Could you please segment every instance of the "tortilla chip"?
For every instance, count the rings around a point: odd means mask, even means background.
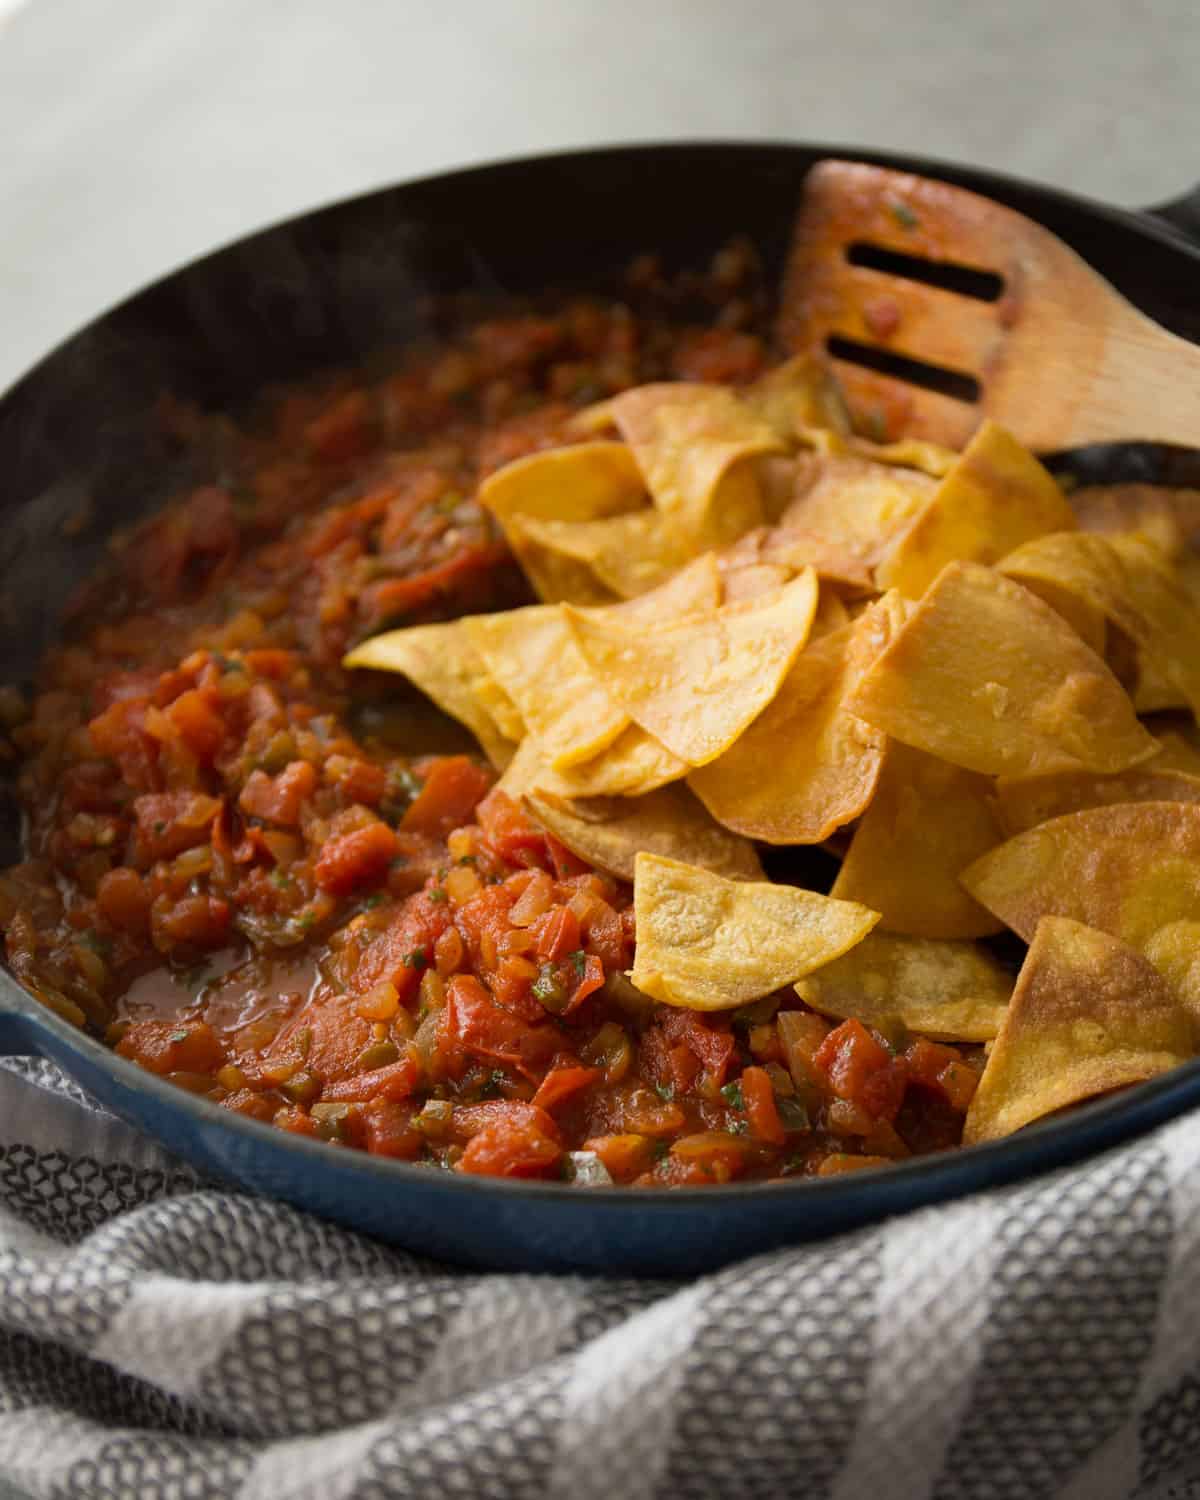
[[[462,622],[475,649],[490,674],[514,702],[530,732],[537,736],[554,764],[570,765],[599,753],[629,725],[629,719],[596,678],[577,647],[559,606],[533,606],[501,613],[468,617]]]
[[[1136,678],[1136,669],[1125,675],[1118,667],[1110,649],[1112,644],[1105,614],[1086,598],[1048,580],[1021,579],[1022,586],[1038,597],[1064,619],[1091,650],[1104,659],[1124,687]]]
[[[624,443],[600,440],[535,452],[510,462],[484,479],[478,490],[478,502],[494,514],[503,528],[512,516],[571,522],[591,521],[630,512],[646,505],[646,486],[633,454]]]
[[[775,592],[795,576],[792,570],[781,565],[768,563],[746,565],[727,570],[724,576],[724,602],[731,603],[757,598]]]
[[[1157,730],[1157,736],[1160,749],[1158,754],[1146,767],[1156,770],[1177,770],[1193,776],[1200,776],[1200,749],[1176,729]]]
[[[1174,558],[1184,551],[1200,525],[1200,490],[1179,490],[1142,482],[1108,486],[1081,486],[1071,492],[1070,503],[1081,530],[1102,534],[1130,532],[1156,543],[1168,557]]]
[[[1076,594],[1104,615],[1133,641],[1160,678],[1171,684],[1194,713],[1200,712],[1200,613],[1165,554],[1152,541],[1126,533],[1107,537],[1075,532],[1052,534],[1027,543],[1005,558],[1000,570],[1020,581],[1046,581]]]
[[[545,604],[570,603],[585,606],[602,606],[622,597],[596,576],[589,564],[568,555],[560,548],[552,529],[565,526],[573,530],[573,523],[548,523],[514,515],[505,529],[508,544],[537,597]],[[551,528],[552,534],[544,543],[539,534],[542,528]]]
[[[495,767],[503,768],[512,757],[515,745],[505,730],[514,727],[510,719],[502,729],[490,707],[503,698],[474,648],[460,619],[451,622],[410,627],[380,634],[358,645],[343,660],[343,667],[390,671],[406,676],[441,709],[472,732]]]
[[[773,428],[726,387],[683,382],[642,385],[614,397],[609,404],[617,427],[630,446],[657,509],[669,522],[678,538],[696,548],[721,545],[764,521],[756,469],[745,461],[761,454],[783,451],[784,444]]]
[[[857,457],[836,455],[823,458],[814,468],[811,485],[793,501],[782,516],[780,525],[816,535],[839,556],[855,560],[862,568],[873,569],[931,499],[936,487],[934,480],[919,471],[887,466]]]
[[[1102,776],[1080,772],[1056,772],[1029,777],[999,778],[995,784],[996,803],[1001,823],[1009,837],[1069,812],[1115,803],[1158,802],[1200,802],[1200,775],[1187,773],[1160,765],[1160,755],[1116,775]]]
[[[736,570],[749,565],[770,565],[786,568],[792,575],[812,566],[822,581],[839,588],[849,595],[875,592],[872,572],[861,559],[818,534],[792,526],[780,525],[754,529],[720,554],[720,566],[727,577]]]
[[[696,615],[648,633],[611,617],[569,609],[566,613],[584,656],[600,681],[635,723],[690,765],[702,765],[722,754],[771,701],[808,636],[819,594],[815,574],[809,569],[775,594],[727,605],[705,616]]]
[[[809,644],[796,660],[772,702],[724,754],[689,777],[689,785],[718,822],[745,835],[773,844],[818,844],[863,812],[875,792],[884,756],[886,737],[844,710],[845,700],[862,674],[901,626],[890,600],[882,600],[855,621]]]
[[[1054,477],[1005,429],[989,419],[982,424],[925,507],[876,569],[876,582],[880,588],[894,587],[911,598],[919,598],[948,562],[960,559],[993,564],[1031,538],[1075,528],[1075,517]]]
[[[957,877],[968,864],[1001,842],[1004,836],[993,808],[991,780],[896,742],[890,743],[874,797],[863,814],[830,894],[880,910],[882,930],[931,939],[960,939],[986,936],[1002,930],[1002,924],[965,892]]]
[[[597,757],[558,771],[558,786],[563,794],[582,797],[615,795],[638,796],[686,776],[691,767],[638,726],[632,724]]]
[[[603,604],[612,598],[629,599],[660,585],[701,549],[681,544],[669,523],[655,511],[647,509],[589,522],[567,522],[521,518],[510,539],[524,568],[531,547],[544,568],[549,567],[562,603]],[[581,569],[600,592],[594,599],[566,598],[565,589],[569,586],[578,591],[582,587],[573,569]]]
[[[1180,941],[1187,938],[1192,959],[1200,932],[1200,804],[1144,802],[1096,807],[1060,816],[1017,835],[971,864],[960,877],[971,894],[1028,942],[1044,916],[1064,916],[1108,933],[1144,953],[1157,965],[1160,957],[1180,972]],[[1200,1018],[1200,983],[1195,990],[1180,991],[1180,999]]]
[[[709,551],[686,564],[656,587],[627,600],[605,607],[605,617],[642,628],[654,628],[664,623],[682,619],[693,614],[704,614],[716,609],[724,600],[724,587],[716,553]]]
[[[856,435],[848,440],[848,451],[882,464],[918,470],[935,478],[942,478],[958,460],[959,454],[953,449],[928,441],[910,438],[881,444]]]
[[[634,894],[637,940],[632,980],[635,986],[663,1003],[696,1010],[726,1010],[764,996],[840,956],[865,936],[878,919],[872,911],[797,888],[763,882],[730,880],[695,866],[641,852],[635,863]]]
[[[740,393],[743,403],[771,427],[779,437],[790,443],[806,430],[812,428],[827,429],[848,437],[851,429],[849,419],[838,383],[825,361],[811,354],[794,356],[773,368]]]
[[[1158,747],[1135,717],[1130,700],[1106,666],[1052,609],[1023,588],[982,564],[950,563],[922,599],[905,627],[859,683],[846,708],[891,736],[953,764],[988,775],[1018,775],[1058,768],[1116,772],[1150,757]]]
[[[969,1145],[1001,1138],[1047,1115],[1109,1091],[1141,1082],[1188,1060],[1192,1052],[1191,1022],[1158,973],[1146,959],[1109,935],[1068,919],[1050,916],[1040,922],[1019,975],[1010,1006],[966,1116],[962,1143]]]
[[[854,1018],[877,1028],[897,1020],[907,1028],[937,1040],[979,1042],[994,1039],[1005,1016],[1012,987],[1012,977],[986,950],[971,942],[952,942],[883,933],[877,928],[843,956],[796,983],[796,992],[813,1010],[840,1019]]]
[[[685,787],[677,783],[635,798],[562,799],[537,792],[529,793],[524,800],[537,821],[584,861],[623,880],[633,882],[635,857],[642,851],[676,859],[736,880],[764,880],[762,868],[752,843],[718,826]]]

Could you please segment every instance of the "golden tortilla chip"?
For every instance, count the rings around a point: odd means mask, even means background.
[[[844,710],[845,700],[862,674],[900,628],[903,618],[895,613],[893,595],[868,609],[858,620],[809,644],[795,661],[774,699],[722,756],[690,775],[689,785],[718,822],[745,835],[773,844],[820,844],[860,814],[874,795],[884,756],[886,737]]]
[[[1137,720],[1129,699],[1107,667],[1048,605],[994,570],[970,562],[949,564],[920,602],[908,623],[860,682],[846,707],[887,734],[942,759],[986,775],[1015,775],[1055,769],[1122,770],[1153,755],[1157,744]]]
[[[1116,775],[1102,776],[1081,772],[1046,773],[1029,777],[999,778],[995,784],[996,806],[1006,834],[1011,836],[1067,813],[1114,803],[1159,802],[1200,802],[1200,775],[1186,773],[1160,764],[1160,755]]]
[[[830,894],[859,902],[881,912],[881,929],[928,939],[961,939],[986,936],[1002,930],[1002,924],[968,895],[957,879],[963,868],[999,843],[1004,836],[993,809],[991,780],[894,741],[888,745],[883,769],[873,798],[862,816]]]
[[[816,608],[818,590],[815,574],[810,569],[772,595],[728,605],[706,616],[696,615],[650,632],[593,612],[566,611],[580,649],[598,678],[635,723],[692,766],[702,765],[720,755],[770,702],[806,640]]]
[[[768,565],[786,568],[792,575],[809,566],[813,567],[822,581],[839,588],[849,595],[875,592],[872,572],[860,559],[816,533],[782,525],[755,529],[720,554],[720,566],[726,577],[742,567]]]
[[[817,536],[838,556],[852,559],[862,568],[872,570],[928,503],[936,488],[934,480],[920,472],[873,462],[858,457],[834,455],[822,458],[813,468],[811,485],[798,496],[781,516],[780,525]]]
[[[1142,536],[1158,545],[1168,557],[1174,558],[1184,551],[1200,529],[1200,490],[1175,489],[1140,482],[1108,486],[1081,486],[1071,492],[1070,503],[1082,530],[1102,534],[1129,532]]]
[[[503,730],[490,708],[502,697],[470,640],[461,619],[452,622],[403,628],[380,634],[358,645],[343,660],[343,667],[390,671],[406,676],[441,709],[472,732],[495,767],[507,766],[515,748],[513,738],[504,731],[513,727],[510,719]]]
[[[876,581],[880,589],[894,587],[911,598],[919,598],[946,564],[959,559],[993,564],[1026,541],[1047,533],[1074,529],[1075,517],[1055,479],[1008,431],[989,419],[984,421],[928,503],[876,569]]]
[[[640,796],[686,776],[691,767],[638,726],[631,724],[614,742],[596,757],[555,772],[555,781],[541,783],[563,795],[578,797],[611,796]]]
[[[594,441],[536,452],[510,462],[484,479],[478,490],[478,502],[493,513],[502,526],[514,515],[543,520],[582,522],[618,515],[646,506],[646,486],[633,454],[623,442]]]
[[[1076,532],[1047,535],[1025,544],[1005,558],[1000,570],[1019,581],[1049,582],[1076,594],[1118,626],[1137,646],[1158,676],[1174,687],[1194,713],[1200,711],[1200,613],[1165,554],[1154,543],[1128,533],[1104,536]]]
[[[570,765],[601,752],[629,725],[629,718],[596,678],[578,648],[559,606],[534,606],[501,613],[466,618],[462,623],[475,649],[490,674],[514,702],[530,732],[536,735],[554,764]]]
[[[659,586],[700,549],[682,544],[669,523],[656,511],[648,509],[589,522],[567,522],[521,518],[510,539],[525,570],[530,548],[534,548],[543,569],[550,568],[562,602],[585,604],[606,603],[611,598],[628,599]],[[603,592],[594,599],[566,598],[565,589],[569,586],[579,592],[582,586],[572,569],[581,569]]]
[[[1189,1059],[1193,1051],[1190,1020],[1150,962],[1111,936],[1066,918],[1049,916],[1038,923],[1006,1016],[965,1119],[963,1143],[969,1145],[1001,1138],[1049,1114],[1098,1095],[1146,1080]]]
[[[781,451],[784,445],[774,429],[727,387],[683,382],[669,382],[636,387],[612,398],[609,405],[617,427],[630,446],[656,507],[683,542],[698,549],[727,542],[764,521],[761,493],[755,467],[746,461],[758,455]]]
[[[826,362],[810,353],[791,358],[768,371],[740,394],[743,403],[769,425],[779,437],[790,443],[809,428],[830,430],[848,438],[851,429],[848,415],[838,384]]]
[[[505,529],[508,544],[538,598],[546,604],[569,603],[585,606],[603,606],[622,597],[597,577],[589,564],[567,554],[558,544],[558,531],[564,527],[570,533],[578,523],[543,522],[514,515]],[[543,541],[540,534],[544,528],[550,531],[549,540]]]
[[[727,570],[724,575],[724,602],[731,603],[760,597],[777,591],[795,575],[792,569],[777,564],[760,563],[744,565]]]
[[[1102,806],[1064,814],[1015,836],[970,865],[960,877],[971,894],[1028,942],[1043,916],[1064,916],[1110,934],[1146,954],[1174,986],[1182,1002],[1200,1019],[1200,965],[1196,961],[1200,939],[1200,804],[1143,802]]]
[[[607,606],[604,611],[604,617],[641,628],[651,628],[695,614],[706,614],[719,607],[725,597],[721,571],[716,553],[709,551],[685,565],[656,587],[627,600]]]
[[[1177,770],[1193,776],[1200,776],[1200,749],[1175,728],[1156,731],[1160,749],[1158,755],[1148,764],[1148,768],[1159,770]]]
[[[762,868],[752,843],[718,826],[685,787],[677,783],[635,798],[562,799],[538,792],[529,793],[524,800],[535,819],[581,859],[623,880],[633,882],[636,856],[641,852],[664,855],[736,880],[764,880]]]
[[[915,469],[935,478],[942,478],[958,460],[959,454],[953,449],[928,441],[911,438],[880,444],[854,434],[848,441],[848,451],[882,464]]]
[[[1012,977],[986,950],[971,942],[934,940],[885,933],[876,928],[844,955],[797,982],[796,991],[813,1010],[840,1019],[854,1018],[885,1031],[889,1022],[898,1021],[911,1030],[942,1041],[983,1042],[995,1037],[1005,1016],[1012,987]]]
[[[794,887],[755,881],[732,880],[672,859],[642,852],[636,858],[634,892],[637,941],[631,980],[643,992],[664,1003],[694,1010],[725,1010],[760,998],[840,956],[865,936],[878,919],[871,910]]]

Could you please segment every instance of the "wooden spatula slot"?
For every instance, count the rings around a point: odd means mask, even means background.
[[[827,352],[835,359],[891,377],[964,403],[977,403],[981,395],[980,383],[971,375],[921,361],[874,345],[861,343],[835,334],[829,336],[826,342]]]
[[[858,430],[877,438],[911,435],[961,447],[986,415],[1008,427],[1034,451],[1054,451],[1113,441],[1146,441],[1200,447],[1200,348],[1160,328],[1131,306],[1069,247],[1035,222],[995,202],[942,182],[859,163],[829,160],[815,165],[806,180],[788,261],[779,319],[780,340],[791,352],[829,356]]]
[[[937,261],[898,252],[870,242],[856,241],[847,247],[846,258],[851,265],[867,267],[904,279],[936,287],[986,303],[997,302],[1006,290],[1003,277],[991,271],[947,261]]]

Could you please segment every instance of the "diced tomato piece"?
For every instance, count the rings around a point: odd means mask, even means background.
[[[306,1110],[296,1106],[285,1106],[274,1114],[272,1122],[276,1127],[294,1133],[313,1138],[318,1136],[318,1126]]]
[[[159,783],[156,772],[157,744],[144,730],[146,702],[139,699],[117,702],[89,722],[87,726],[89,736],[98,756],[110,758],[116,763],[126,784],[137,790],[149,790]]]
[[[618,1133],[593,1137],[585,1140],[582,1149],[596,1154],[616,1183],[628,1183],[650,1167],[655,1159],[656,1143],[647,1136],[633,1133]]]
[[[466,590],[476,574],[483,580],[511,557],[502,543],[483,545],[458,547],[443,561],[425,571],[368,585],[361,592],[359,603],[362,621],[368,630],[387,621],[433,605],[448,595]]]
[[[488,842],[502,860],[515,865],[545,862],[547,858],[545,837],[529,820],[519,805],[503,791],[494,787],[476,808],[476,817]]]
[[[321,1096],[323,1102],[360,1101],[383,1098],[399,1101],[407,1098],[412,1094],[420,1079],[420,1066],[412,1057],[404,1057],[396,1062],[362,1072],[326,1085]]]
[[[97,905],[104,919],[119,930],[135,935],[144,933],[148,926],[151,897],[138,873],[129,867],[119,867],[106,873],[100,880],[97,890]]]
[[[355,760],[339,781],[339,789],[348,801],[374,807],[382,801],[387,788],[387,773],[382,766],[363,760]]]
[[[752,1132],[759,1139],[774,1145],[786,1144],[786,1136],[776,1103],[774,1091],[769,1074],[761,1067],[752,1066],[743,1069],[740,1080],[746,1115]]]
[[[396,835],[385,823],[376,822],[329,840],[322,849],[314,868],[314,879],[320,888],[336,895],[344,896],[356,889],[375,884],[385,877],[389,866],[397,851]]]
[[[703,1174],[702,1180],[723,1183],[740,1174],[746,1163],[747,1144],[741,1138],[718,1131],[703,1131],[682,1137],[673,1144],[671,1150],[672,1157],[697,1169]]]
[[[300,660],[295,652],[278,648],[255,648],[244,653],[244,660],[249,670],[258,676],[279,680],[286,678]]]
[[[907,1047],[904,1054],[911,1080],[940,1093],[958,1112],[964,1112],[971,1101],[979,1080],[979,1074],[963,1061],[961,1054],[953,1047],[933,1042],[925,1038],[917,1038]]]
[[[356,996],[362,996],[382,981],[389,981],[397,990],[401,1004],[407,1004],[415,994],[424,970],[433,965],[436,942],[451,924],[451,918],[447,903],[434,903],[425,892],[418,892],[400,906],[386,928],[365,949],[348,983],[349,990]]]
[[[588,1087],[601,1077],[601,1070],[587,1067],[558,1067],[546,1073],[534,1096],[532,1104],[548,1111]]]
[[[560,1045],[557,1030],[549,1025],[532,1025],[500,1006],[473,976],[460,974],[452,977],[447,988],[448,1046],[476,1058],[490,1059],[510,1065],[533,1080],[539,1080],[545,1065]]]
[[[568,907],[555,907],[536,920],[529,930],[534,939],[536,955],[543,961],[558,962],[581,948],[579,921]]]
[[[615,909],[606,903],[602,903],[586,920],[582,927],[588,947],[596,953],[606,969],[614,970],[628,968],[630,958],[621,916]]]
[[[403,831],[443,835],[468,821],[481,799],[492,785],[492,774],[467,756],[438,757],[425,773],[422,790],[406,811],[399,825]]]
[[[277,1101],[263,1094],[248,1088],[241,1088],[221,1099],[222,1107],[258,1120],[264,1122],[270,1121],[276,1112],[278,1105]]]
[[[460,1143],[466,1142],[485,1129],[497,1124],[505,1124],[513,1126],[531,1125],[551,1136],[557,1136],[557,1126],[549,1114],[533,1102],[517,1100],[490,1100],[471,1105],[455,1106],[451,1124],[451,1136]]]
[[[224,1048],[211,1026],[201,1021],[174,1022],[163,1020],[149,1020],[134,1023],[127,1029],[116,1049],[119,1055],[131,1059],[149,1071],[161,1075],[182,1071],[200,1074],[214,1073],[226,1060]]]
[[[363,1106],[361,1113],[365,1147],[368,1152],[408,1160],[418,1159],[423,1152],[425,1137],[412,1125],[413,1113],[412,1107],[388,1098],[376,1098]]]
[[[457,1169],[468,1174],[529,1178],[550,1176],[555,1172],[563,1156],[563,1148],[558,1140],[540,1130],[534,1125],[513,1125],[499,1123],[488,1126],[470,1140],[457,1164]]]
[[[223,741],[226,727],[224,719],[214,706],[208,693],[193,689],[180,694],[165,710],[166,715],[188,749],[203,763],[211,763]]]
[[[605,983],[605,969],[599,958],[591,953],[584,957],[583,972],[580,976],[574,961],[570,960],[563,967],[568,970],[570,979],[575,982],[563,1014],[569,1014],[576,1010],[590,995],[602,989]]]
[[[136,798],[132,806],[135,823],[134,863],[145,867],[157,860],[171,858],[187,849],[209,842],[213,823],[223,806],[219,799],[186,790],[147,794]]]
[[[903,1058],[894,1059],[857,1019],[850,1019],[831,1031],[814,1054],[813,1063],[825,1073],[835,1094],[859,1105],[874,1117],[891,1119],[899,1108],[907,1082],[908,1070]]]
[[[253,771],[245,783],[238,800],[239,807],[244,814],[287,827],[296,827],[300,823],[302,806],[318,788],[318,775],[314,767],[307,762],[298,760],[291,762],[273,778],[260,770]]]
[[[232,918],[232,908],[224,899],[196,894],[171,903],[169,898],[158,897],[151,908],[152,939],[159,951],[167,952],[177,946],[205,949],[219,947],[228,939]]]
[[[571,851],[554,836],[547,832],[545,839],[547,849],[555,876],[559,880],[565,880],[577,875],[587,873],[591,867]]]
[[[722,1084],[736,1049],[736,1042],[726,1023],[724,1028],[717,1024],[708,1022],[692,1011],[669,1009],[661,1021],[669,1039],[674,1043],[686,1045],[696,1057],[707,1075],[718,1085]]]

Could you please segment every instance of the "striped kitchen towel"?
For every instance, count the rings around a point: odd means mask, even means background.
[[[778,1497],[842,1500],[1169,1500],[1200,1500],[1200,1115],[1178,1121],[1122,1149],[1025,1185],[918,1212],[837,1239],[757,1258],[688,1284],[585,1277],[484,1274],[436,1266],[261,1198],[216,1188],[89,1102],[49,1064],[16,1060],[0,1071],[0,1471],[23,1495],[101,1500],[428,1500]]]

